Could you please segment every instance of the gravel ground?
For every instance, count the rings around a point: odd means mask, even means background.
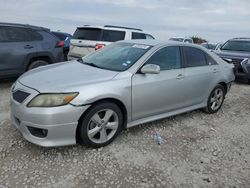
[[[204,114],[199,110],[158,121],[138,126],[122,132],[110,146],[96,150],[83,147],[79,145],[67,147],[51,148],[42,148],[25,141],[19,132],[11,126],[9,118],[9,96],[11,81],[0,82],[0,188],[5,187],[124,187],[250,187],[250,86],[242,84],[234,84],[226,99],[222,109],[216,114],[212,115]],[[166,141],[163,145],[158,145],[152,137],[155,132],[159,133]]]

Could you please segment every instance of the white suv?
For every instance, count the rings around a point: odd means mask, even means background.
[[[168,40],[180,42],[190,43],[194,43],[192,38],[188,37],[173,37]]]
[[[77,28],[70,43],[70,50],[68,54],[68,60],[70,60],[77,59],[97,50],[113,42],[119,41],[121,40],[142,39],[155,39],[152,35],[144,33],[141,29],[124,27],[108,25],[102,26],[93,26],[85,25],[85,26]]]

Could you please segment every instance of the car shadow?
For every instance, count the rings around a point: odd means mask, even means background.
[[[0,79],[0,87],[1,89],[5,89],[10,88],[12,84],[16,81],[18,77],[14,77],[16,78],[12,78]]]

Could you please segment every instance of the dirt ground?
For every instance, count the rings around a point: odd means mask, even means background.
[[[226,99],[222,108],[218,113],[211,115],[205,114],[199,110],[158,121],[138,126],[122,132],[113,143],[106,147],[97,150],[86,148],[80,145],[55,148],[43,148],[32,144],[23,139],[20,133],[11,126],[9,116],[9,98],[11,81],[0,82],[0,188],[7,187],[118,187],[216,187],[250,187],[250,86],[245,84],[234,84]],[[159,133],[165,140],[165,144],[159,145],[152,138],[155,132]]]

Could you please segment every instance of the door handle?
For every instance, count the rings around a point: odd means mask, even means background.
[[[34,46],[28,45],[24,46],[25,49],[30,49],[34,48]]]
[[[217,69],[213,69],[213,73],[217,73],[218,72]]]
[[[183,79],[185,76],[183,74],[179,74],[176,78],[177,79]]]

